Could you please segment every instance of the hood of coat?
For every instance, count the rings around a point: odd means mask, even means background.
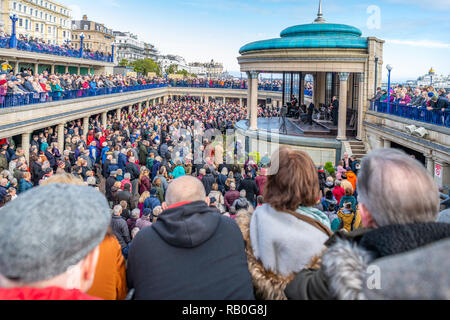
[[[208,207],[204,201],[198,201],[164,211],[159,217],[153,228],[164,241],[173,246],[184,248],[193,248],[199,246],[211,238],[216,231],[220,223],[221,215],[215,209]]]
[[[363,293],[366,283],[365,279],[368,275],[368,266],[373,261],[385,257],[401,254],[439,241],[446,238],[450,237],[450,224],[438,223],[417,223],[419,224],[397,225],[387,226],[364,233],[358,240],[352,242],[342,238],[336,239],[334,243],[324,254],[322,258],[322,266],[325,274],[329,280],[329,285],[331,296],[340,300],[357,300],[366,299]]]

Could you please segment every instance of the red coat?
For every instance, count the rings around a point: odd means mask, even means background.
[[[95,298],[83,293],[79,290],[75,289],[71,290],[64,289],[56,287],[40,288],[29,288],[25,287],[25,288],[0,289],[0,300],[42,300],[85,300],[101,300],[103,299]]]
[[[339,204],[341,199],[345,194],[345,190],[341,187],[335,187],[332,192],[335,198],[336,199],[338,204]]]
[[[255,177],[255,181],[259,189],[259,191],[258,195],[263,195],[264,187],[267,180],[267,177],[263,175],[262,175]]]

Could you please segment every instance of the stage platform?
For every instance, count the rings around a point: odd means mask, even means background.
[[[283,134],[280,130],[282,123],[280,118],[258,118],[258,130],[249,130],[248,121],[241,121],[236,124],[236,129],[237,139],[245,143],[246,152],[258,152],[262,155],[266,154],[271,154],[280,146],[284,145],[307,152],[317,165],[323,165],[327,162],[335,163],[341,159],[342,155],[342,142],[337,140],[335,135],[330,135],[330,131],[320,124],[315,122],[312,126],[300,123],[296,123],[294,119],[286,119],[287,134]]]

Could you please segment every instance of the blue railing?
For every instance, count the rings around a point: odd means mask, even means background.
[[[382,113],[389,114],[413,120],[431,124],[441,126],[450,127],[450,110],[441,111],[443,110],[428,110],[423,107],[414,107],[410,106],[391,103],[389,107],[387,102],[378,102],[372,102],[370,107],[371,111],[374,111]]]
[[[49,54],[68,57],[76,58],[80,58],[80,50],[71,49],[63,47],[40,43],[21,40],[17,40],[17,50],[39,53],[44,54]],[[83,58],[86,59],[107,62],[112,62],[112,57],[101,54],[95,53],[83,52]],[[0,37],[0,48],[9,48],[9,37]]]
[[[91,89],[73,90],[35,93],[15,94],[9,94],[5,96],[0,96],[0,108],[7,108],[14,107],[59,101],[89,97],[130,92],[158,88],[167,87],[167,84],[148,84],[146,85],[131,86]]]
[[[242,83],[225,84],[223,85],[215,83],[209,84],[211,83],[192,83],[185,81],[173,81],[169,82],[170,87],[203,88],[211,88],[228,89],[232,89],[247,90],[248,88],[247,83],[242,82]],[[282,88],[277,86],[263,85],[259,85],[258,89],[264,91],[270,91],[281,92]]]

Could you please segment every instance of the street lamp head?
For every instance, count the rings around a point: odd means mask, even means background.
[[[83,31],[80,35],[80,38],[84,38],[85,37]]]
[[[387,65],[386,67],[388,71],[392,71],[393,69],[394,68],[390,65]]]

